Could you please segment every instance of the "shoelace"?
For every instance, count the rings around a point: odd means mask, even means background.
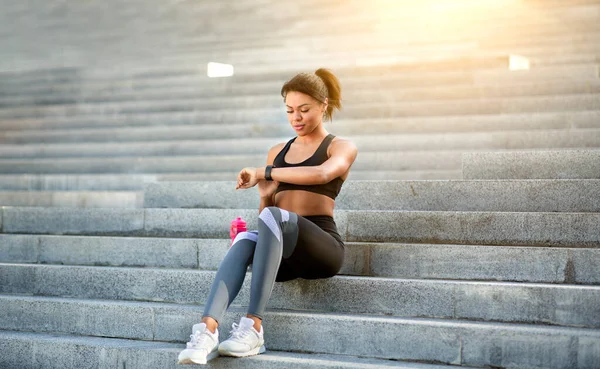
[[[230,332],[231,336],[229,337],[234,338],[242,339],[244,338],[251,333],[251,327],[243,327],[245,328],[240,327],[238,323],[233,323],[232,326],[233,329]]]
[[[191,335],[190,336],[190,341],[186,343],[187,348],[193,348],[200,345],[203,347],[205,341],[207,337],[207,335],[202,333],[198,331]]]

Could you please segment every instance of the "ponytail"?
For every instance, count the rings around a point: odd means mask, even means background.
[[[329,69],[320,68],[314,72],[324,83],[327,89],[328,93],[328,106],[325,115],[325,119],[331,121],[332,119],[334,109],[341,110],[341,87],[338,79]]]

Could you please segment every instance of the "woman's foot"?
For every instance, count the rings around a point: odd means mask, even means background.
[[[186,343],[186,348],[179,355],[178,360],[178,364],[205,364],[212,359],[218,356],[218,332],[216,329],[215,333],[211,333],[207,328],[205,323],[194,324],[192,331],[192,335],[190,335],[190,341]]]
[[[254,320],[246,317],[242,317],[239,324],[234,323],[232,326],[231,336],[225,341],[219,344],[218,350],[219,354],[226,356],[242,357],[251,356],[263,353],[267,350],[264,345],[264,331],[262,326],[259,333],[254,327]]]

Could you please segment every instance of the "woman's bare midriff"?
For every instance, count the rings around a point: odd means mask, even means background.
[[[321,215],[328,215],[333,217],[334,200],[327,196],[307,191],[299,190],[287,190],[277,193],[275,196],[275,206],[302,216]]]

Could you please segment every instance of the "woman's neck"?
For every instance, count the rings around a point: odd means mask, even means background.
[[[311,145],[317,143],[321,143],[324,138],[329,134],[323,126],[321,123],[313,132],[303,136],[297,136],[295,142],[299,143],[303,145]]]

